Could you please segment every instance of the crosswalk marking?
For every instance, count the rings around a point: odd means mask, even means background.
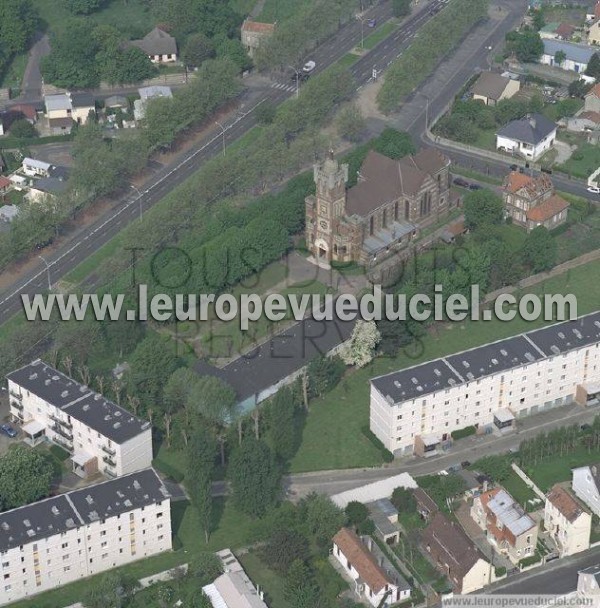
[[[295,92],[296,88],[295,86],[282,84],[283,83],[272,83],[270,88],[275,88],[280,90],[284,90],[290,92]]]

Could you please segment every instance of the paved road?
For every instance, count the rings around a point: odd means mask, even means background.
[[[577,574],[579,570],[600,564],[600,548],[596,547],[585,552],[564,559],[556,560],[538,568],[519,574],[510,577],[485,589],[480,593],[489,594],[510,594],[521,595],[534,594],[565,595],[576,590],[577,584]]]
[[[50,48],[48,35],[39,33],[36,42],[30,49],[28,61],[21,84],[21,90],[19,98],[15,100],[15,103],[41,101],[42,99],[42,89],[43,81],[40,69],[40,63],[42,58],[50,53]]]
[[[91,226],[76,234],[56,252],[46,257],[50,266],[50,281],[54,284],[87,257],[95,252],[127,225],[139,218],[140,213],[152,206],[196,171],[207,160],[221,153],[221,133],[216,134],[193,148],[182,158],[173,165],[163,168],[146,184],[140,196],[133,193],[118,202],[112,210]],[[352,69],[359,87],[371,78],[373,66],[382,70],[408,45],[419,27],[429,19],[431,7],[444,4],[443,0],[430,0],[400,26],[390,39],[386,39],[358,61]],[[255,123],[254,109],[265,100],[278,105],[292,95],[293,87],[278,88],[274,86],[262,92],[258,98],[250,92],[242,112],[226,124],[226,141],[230,143],[245,134]],[[20,294],[27,293],[31,295],[43,291],[47,286],[48,280],[46,267],[41,262],[35,270],[23,277],[3,293],[0,302],[0,325],[18,311],[21,306]],[[356,46],[361,36],[360,22],[352,22],[320,46],[311,56],[317,63],[317,71],[323,70]],[[379,27],[391,17],[391,5],[388,0],[367,10],[364,16],[376,19]]]

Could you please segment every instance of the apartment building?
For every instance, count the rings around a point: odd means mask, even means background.
[[[565,489],[557,484],[551,490],[547,496],[544,513],[544,526],[558,547],[560,557],[568,556],[588,549],[590,545],[590,540],[592,521],[591,514],[581,506],[575,498]]]
[[[0,574],[2,576],[0,606],[110,569],[146,557],[171,550],[170,496],[154,469],[147,469],[112,480],[44,500],[0,514]]]
[[[596,516],[600,517],[600,463],[595,465],[579,467],[572,470],[572,489],[576,496],[585,503]]]
[[[150,424],[40,360],[37,360],[7,375],[11,417],[21,426],[29,445],[35,445],[42,441],[48,440],[62,447],[70,453],[74,472],[83,477],[101,472],[109,477],[115,477],[151,467],[152,458],[152,433]]]
[[[486,532],[488,541],[501,553],[505,555],[516,565],[520,560],[533,556],[537,544],[538,526],[534,521],[512,497],[508,492],[501,488],[495,488],[476,497],[471,508],[471,516],[480,528]]]
[[[600,393],[600,311],[574,320],[556,324],[372,379],[370,401],[370,429],[383,443],[388,450],[399,454],[414,453],[426,457],[438,453],[442,443],[451,440],[451,432],[472,425],[481,433],[502,430],[516,418],[543,411],[575,401],[582,405],[595,404]]]

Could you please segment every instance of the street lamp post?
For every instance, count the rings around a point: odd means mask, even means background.
[[[299,95],[299,70],[296,68],[292,66],[288,66],[293,70],[294,70],[296,77],[296,89],[295,94],[297,98]]]
[[[425,117],[425,122],[426,132],[429,128],[429,104],[430,100],[428,96],[422,94],[423,98],[424,96],[426,100]]]
[[[222,132],[222,142],[223,152],[223,156],[225,156],[226,149],[226,145],[225,134],[226,130],[225,129],[221,123],[215,120],[215,124],[221,128]]]
[[[136,191],[137,195],[138,195],[137,200],[139,204],[139,218],[141,222],[143,214],[142,199],[142,194],[137,187],[131,184],[130,187]]]
[[[48,286],[48,290],[50,291],[52,290],[51,277],[50,270],[50,266],[48,262],[42,255],[38,255],[38,256],[44,263],[46,267],[47,273]]]
[[[360,15],[357,15],[357,20],[358,18],[361,24],[361,50],[364,50],[364,16]]]

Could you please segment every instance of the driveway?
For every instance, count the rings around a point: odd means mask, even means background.
[[[21,94],[19,99],[23,101],[31,100],[36,101],[42,97],[42,91],[43,81],[40,69],[40,65],[42,58],[50,53],[50,47],[48,35],[39,33],[35,43],[29,51],[29,57],[21,85]]]

